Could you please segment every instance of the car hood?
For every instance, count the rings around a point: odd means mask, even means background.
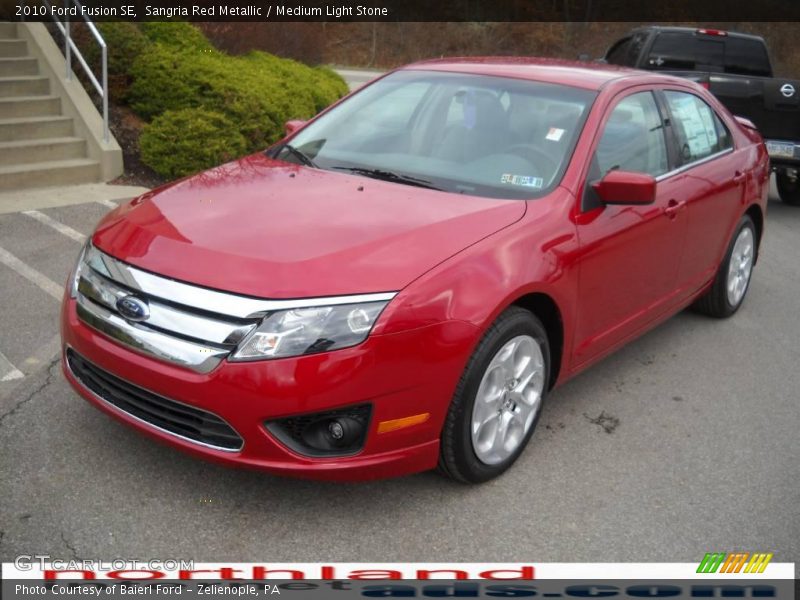
[[[433,267],[472,244],[522,218],[527,203],[517,200],[498,200],[466,196],[291,165],[259,154],[231,163],[147,193],[105,216],[92,238],[98,248],[123,261],[161,275],[207,287],[264,298],[293,298],[393,291],[399,290]]]

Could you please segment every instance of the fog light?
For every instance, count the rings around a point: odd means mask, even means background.
[[[341,440],[344,436],[344,429],[339,421],[331,421],[328,426],[328,430],[331,436],[335,440]]]
[[[341,416],[333,419],[323,419],[317,420],[305,427],[300,436],[303,443],[313,450],[324,452],[329,452],[333,450],[350,448],[355,442],[362,438],[365,430],[365,423],[347,416]]]
[[[295,416],[265,423],[267,429],[284,444],[296,451],[309,456],[342,456],[356,453],[363,447],[369,426],[371,408],[369,404],[364,404],[333,411]]]
[[[328,435],[330,442],[334,447],[341,448],[345,448],[350,446],[356,441],[362,437],[365,429],[363,422],[347,416],[342,416],[328,422]]]

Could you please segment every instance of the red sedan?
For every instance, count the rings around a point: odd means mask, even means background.
[[[64,296],[62,324],[65,375],[74,388],[98,408],[154,438],[205,458],[291,475],[338,479],[360,479],[399,475],[435,468],[462,482],[483,482],[502,473],[518,458],[534,431],[545,399],[556,386],[690,304],[715,317],[731,317],[743,303],[763,233],[769,177],[768,155],[760,136],[747,121],[736,119],[707,91],[686,80],[603,66],[543,60],[502,58],[431,61],[395,70],[305,123],[290,123],[288,136],[269,150],[154,190],[107,215],[84,248]]]

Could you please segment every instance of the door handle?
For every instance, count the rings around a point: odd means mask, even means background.
[[[672,198],[664,209],[664,214],[671,219],[674,219],[679,211],[685,206],[686,202],[684,201],[678,201]]]
[[[734,175],[733,180],[734,185],[738,185],[744,182],[746,178],[746,174],[742,172],[737,170]]]

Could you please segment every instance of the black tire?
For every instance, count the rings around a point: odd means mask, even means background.
[[[502,313],[487,330],[470,359],[457,385],[441,435],[440,456],[438,470],[444,475],[462,483],[482,483],[500,475],[514,463],[525,448],[537,425],[548,390],[551,360],[547,334],[539,319],[529,311],[518,307],[511,307]],[[501,463],[493,465],[485,464],[475,454],[470,431],[473,407],[483,375],[496,353],[511,339],[521,335],[529,335],[538,342],[543,356],[544,385],[538,411],[529,430],[514,453]]]
[[[794,206],[800,206],[800,178],[790,179],[786,173],[779,172],[776,176],[777,189],[782,202]]]
[[[758,239],[754,223],[749,216],[745,214],[740,221],[731,240],[723,261],[718,270],[711,288],[700,298],[695,303],[693,308],[699,312],[715,318],[727,318],[733,315],[742,305],[747,294],[752,276],[748,281],[741,299],[734,305],[729,300],[727,290],[728,276],[731,258],[735,244],[743,229],[749,228],[753,237],[754,243],[753,264],[757,256],[758,248]]]

